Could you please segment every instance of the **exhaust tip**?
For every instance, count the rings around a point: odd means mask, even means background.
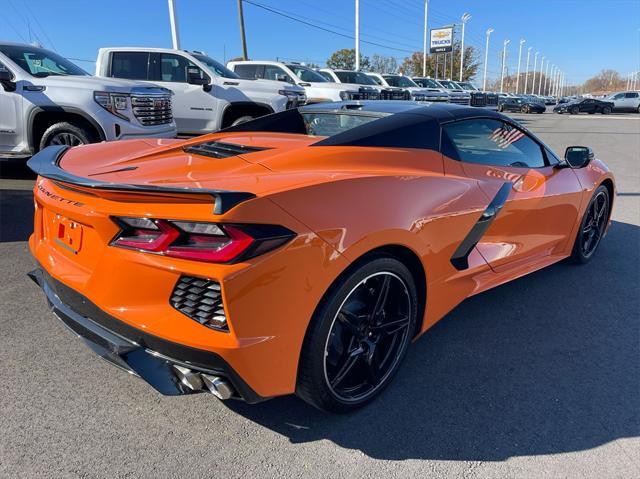
[[[198,391],[204,388],[203,380],[199,374],[187,368],[177,365],[173,365],[174,372],[181,383],[188,388],[194,391]]]
[[[229,382],[224,379],[217,376],[202,374],[201,377],[204,384],[209,391],[217,397],[222,400],[228,399],[232,397],[234,392],[233,388]]]

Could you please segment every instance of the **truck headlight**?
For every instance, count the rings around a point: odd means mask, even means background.
[[[111,113],[129,122],[130,118],[121,112],[129,109],[129,95],[118,93],[100,92],[94,92],[94,99],[98,104]]]
[[[296,98],[298,97],[298,93],[290,90],[282,89],[284,90],[280,90],[277,92],[281,95],[286,96],[291,99]]]
[[[345,91],[340,91],[339,95],[341,99],[341,100],[345,101],[349,99],[350,97],[350,96],[349,92]]]

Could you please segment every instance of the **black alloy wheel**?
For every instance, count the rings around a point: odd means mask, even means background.
[[[351,402],[365,399],[384,383],[398,361],[409,339],[411,320],[411,303],[407,287],[398,276],[390,272],[379,272],[365,278],[350,292],[334,319],[325,347],[325,377],[328,386],[335,396],[346,402]]]
[[[572,258],[579,263],[585,263],[592,258],[604,234],[609,219],[610,205],[609,191],[606,187],[600,186],[595,192],[586,210],[580,226],[574,247]]]
[[[611,108],[607,106],[604,106],[602,110],[602,114],[604,114],[606,115],[611,113]]]
[[[342,413],[354,410],[373,400],[390,382],[402,362],[415,331],[417,311],[417,293],[413,278],[406,266],[395,258],[379,257],[363,264],[346,276],[339,279],[328,292],[314,315],[306,335],[301,356],[296,393],[303,399],[321,410]]]
[[[574,107],[569,110],[570,115],[571,114],[574,115],[579,113],[579,109],[576,107]]]

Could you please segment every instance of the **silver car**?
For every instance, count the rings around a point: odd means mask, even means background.
[[[627,91],[625,92],[620,92],[613,94],[606,98],[606,100],[612,102],[614,105],[614,110],[623,111],[632,111],[640,113],[640,95],[638,91]]]

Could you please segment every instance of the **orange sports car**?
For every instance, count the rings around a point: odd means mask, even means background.
[[[570,146],[562,159],[522,126],[500,113],[455,105],[376,101],[319,104],[274,114],[190,140],[133,140],[75,147],[50,146],[31,158],[29,165],[38,175],[35,187],[35,228],[28,245],[39,266],[31,275],[44,292],[55,314],[100,356],[147,381],[162,394],[173,395],[209,391],[221,399],[240,398],[251,403],[292,392],[322,410],[346,413],[374,399],[395,376],[410,343],[466,298],[569,257],[582,264],[593,256],[608,226],[615,189],[612,174],[588,147]]]

